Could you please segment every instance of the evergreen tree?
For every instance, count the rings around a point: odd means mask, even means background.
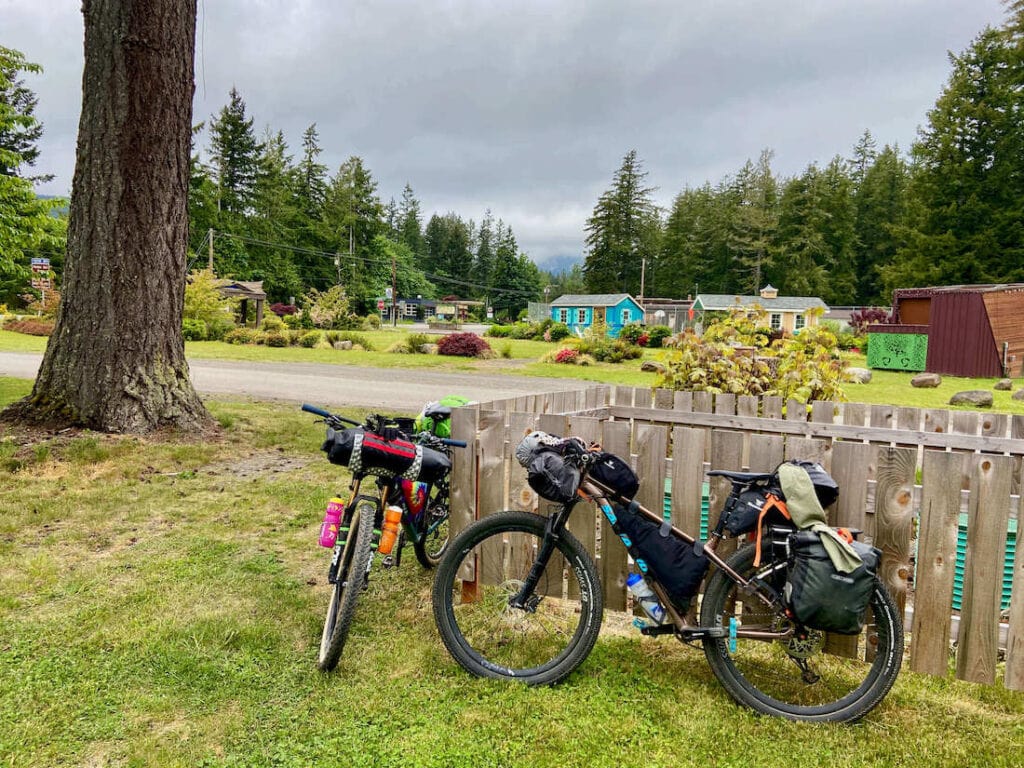
[[[298,167],[299,182],[298,193],[301,209],[307,218],[312,219],[318,218],[326,196],[327,178],[327,166],[319,163],[317,159],[322,152],[315,122],[303,132],[303,155]]]
[[[516,241],[511,229],[499,220],[495,233],[495,260],[493,276],[494,288],[490,303],[498,317],[514,320],[526,309],[529,302],[538,300],[541,294],[542,286],[541,274],[534,263],[524,254],[519,253]]]
[[[827,304],[848,306],[854,303],[857,280],[856,245],[856,211],[852,179],[847,168],[846,161],[836,156],[824,169],[818,179],[819,189],[818,200],[823,212],[821,219],[822,234],[826,248],[823,265],[828,276],[824,289],[817,295]]]
[[[801,296],[820,296],[826,292],[828,276],[828,247],[824,234],[824,221],[825,213],[820,200],[820,170],[813,163],[801,176],[791,179],[785,186],[781,195],[779,223],[775,244],[774,267],[769,276],[769,281],[784,294]]]
[[[57,208],[67,203],[63,200],[43,200],[36,197],[31,180],[22,176],[23,170],[39,157],[35,142],[41,135],[41,126],[33,115],[35,96],[21,83],[20,72],[37,73],[41,71],[38,65],[26,61],[20,52],[0,46],[0,288],[0,303],[18,303],[20,296],[28,292],[30,276],[29,264],[32,257],[49,257],[53,269],[61,268],[65,242],[66,220],[52,215]]]
[[[39,151],[37,144],[43,133],[43,126],[34,115],[38,100],[34,92],[25,85],[21,73],[39,74],[43,71],[39,65],[26,61],[21,52],[0,46],[0,175],[21,176],[24,169],[35,166]],[[28,177],[28,181],[43,182],[52,180],[52,175]]]
[[[593,293],[640,292],[642,266],[645,259],[652,264],[657,248],[660,224],[652,196],[654,188],[644,187],[645,172],[635,150],[631,150],[614,176],[612,187],[601,195],[586,226],[588,251],[586,255],[584,267],[588,290]]]
[[[420,204],[414,194],[412,187],[407,182],[403,190],[402,197],[398,207],[397,240],[407,246],[416,259],[422,257],[424,250],[424,243],[423,228]]]
[[[253,119],[246,116],[246,106],[235,87],[230,90],[230,102],[211,123],[211,152],[218,185],[219,201],[219,210],[231,214],[246,214],[250,209],[257,179],[259,155],[262,149],[253,132]]]
[[[860,306],[886,305],[890,299],[883,291],[880,268],[893,262],[900,241],[895,233],[904,224],[908,203],[909,167],[896,148],[887,145],[874,159],[873,163],[868,167],[856,189],[855,196],[857,241],[855,262],[857,279],[854,303]]]
[[[476,236],[476,251],[473,263],[472,280],[479,286],[478,290],[482,296],[487,293],[492,284],[492,277],[494,272],[495,258],[494,228],[493,215],[488,208]]]
[[[870,131],[866,129],[855,146],[849,163],[850,167],[850,175],[855,186],[859,189],[868,171],[874,164],[877,156],[876,143]]]
[[[719,200],[709,184],[695,190],[687,189],[676,196],[666,222],[659,258],[659,267],[655,289],[656,295],[673,298],[681,298],[695,294],[701,285],[707,294],[722,289],[713,276],[714,264],[712,256],[716,251],[715,240],[723,240],[724,233],[716,230],[716,210]]]
[[[471,234],[469,225],[456,214],[451,212],[443,216],[433,215],[427,225],[424,237],[424,256],[422,260],[422,268],[439,288],[442,294],[459,294],[466,295],[469,290],[465,284],[467,277],[471,274],[473,257],[471,247]]]
[[[586,293],[586,286],[581,264],[573,264],[568,270],[564,270],[557,273],[551,272],[542,272],[541,276],[544,287],[544,301],[551,302],[563,295],[574,295]]]
[[[380,264],[375,259],[374,240],[385,231],[383,206],[377,194],[377,185],[360,157],[353,156],[341,165],[337,173],[331,180],[323,210],[321,229],[328,250],[339,254],[337,268],[340,282],[346,286],[349,299],[356,311],[362,314],[375,307],[375,300],[379,293],[374,270],[383,269],[385,273],[389,272],[391,264]]]
[[[776,183],[770,167],[773,151],[766,149],[761,152],[757,166],[748,160],[733,182],[733,198],[736,204],[731,213],[727,234],[727,246],[730,251],[738,292],[754,295],[763,287],[763,277],[770,268],[770,247],[778,222],[777,200],[778,194]]]
[[[1009,17],[1002,29],[985,29],[962,54],[950,58],[954,70],[911,151],[917,168],[911,186],[913,218],[898,231],[903,240],[893,263],[881,269],[887,289],[938,284],[1024,281],[1024,131],[1020,122],[1024,109],[1024,5],[1009,4]]]

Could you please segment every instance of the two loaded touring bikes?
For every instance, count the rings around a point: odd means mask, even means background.
[[[424,567],[438,566],[433,587],[433,612],[441,640],[454,659],[472,674],[539,685],[561,681],[585,660],[597,641],[604,616],[601,581],[592,556],[566,526],[580,506],[597,508],[628,553],[636,575],[628,579],[635,603],[647,612],[634,622],[643,635],[671,635],[681,642],[701,647],[716,678],[736,701],[761,713],[799,720],[845,722],[861,719],[883,699],[897,679],[903,655],[903,630],[898,609],[877,575],[879,550],[857,540],[858,532],[829,528],[822,509],[836,499],[838,487],[819,465],[790,461],[771,473],[711,472],[730,481],[731,491],[717,523],[704,542],[635,502],[639,480],[624,460],[579,440],[531,432],[515,452],[537,494],[557,504],[549,516],[507,510],[484,517],[448,539],[450,450],[466,444],[375,415],[361,425],[312,406],[302,406],[325,420],[329,432],[323,447],[332,462],[350,467],[353,482],[339,522],[343,533],[333,546],[328,578],[332,588],[319,655],[320,669],[333,669],[340,656],[359,594],[365,588],[388,510],[399,524],[397,557],[409,541]],[[715,551],[729,537],[744,543],[726,558]],[[439,405],[427,421],[444,425],[451,410]],[[368,477],[376,478],[374,492],[365,491]]]

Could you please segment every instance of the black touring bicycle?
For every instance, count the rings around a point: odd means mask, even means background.
[[[823,507],[835,500],[839,488],[818,464],[799,463],[799,472],[754,473],[711,471],[731,482],[731,492],[716,527],[704,543],[632,500],[640,483],[628,465],[616,456],[586,447],[581,441],[531,433],[517,449],[517,458],[527,469],[531,486],[543,497],[560,504],[549,517],[518,511],[499,512],[480,519],[455,537],[439,565],[433,589],[434,616],[444,644],[458,663],[473,674],[534,684],[554,683],[566,677],[586,658],[597,640],[603,617],[601,582],[592,557],[565,525],[579,503],[595,504],[629,553],[644,582],[661,605],[641,632],[648,635],[671,634],[683,643],[701,644],[714,675],[735,700],[762,713],[808,721],[853,721],[870,712],[892,688],[902,663],[903,629],[896,606],[876,574],[879,550],[819,525],[804,531],[791,519],[780,474],[811,487]],[[715,548],[729,536],[751,540],[724,559]],[[705,583],[696,623],[687,620],[691,600]],[[842,550],[853,559],[840,570],[835,550]],[[826,546],[825,539],[846,541]]]

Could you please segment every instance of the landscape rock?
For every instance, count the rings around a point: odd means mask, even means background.
[[[431,355],[432,354],[437,354],[438,350],[438,345],[431,343],[425,343],[420,346],[419,350],[421,354]]]
[[[914,376],[911,380],[911,386],[918,388],[937,388],[941,383],[941,376],[936,373],[921,373]]]
[[[849,379],[852,383],[865,384],[869,383],[872,379],[872,372],[868,369],[856,367],[847,368],[847,374]]]
[[[993,389],[997,391],[1011,391],[1013,383],[1011,379],[1005,378],[1000,380],[994,385]]]
[[[1022,388],[1013,393],[1010,399],[1018,401],[1024,400],[1024,388]]]
[[[980,407],[992,407],[994,398],[992,392],[985,390],[970,390],[956,393],[950,399],[949,404],[954,405],[963,404],[972,405]]]
[[[646,360],[642,362],[640,370],[643,372],[650,372],[662,374],[666,372],[665,366],[655,361],[650,360]]]
[[[351,350],[353,347],[353,342],[349,340],[342,340],[334,343],[334,348],[338,350]]]

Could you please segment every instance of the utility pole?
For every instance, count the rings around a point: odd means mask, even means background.
[[[645,289],[645,277],[646,257],[642,257],[642,265],[640,287],[640,294],[638,298],[642,303]]]
[[[214,229],[210,228],[208,232],[208,268],[211,273],[213,273],[214,267]]]
[[[393,327],[397,327],[397,266],[396,257],[393,253],[392,258],[392,307],[391,305],[393,323]]]

